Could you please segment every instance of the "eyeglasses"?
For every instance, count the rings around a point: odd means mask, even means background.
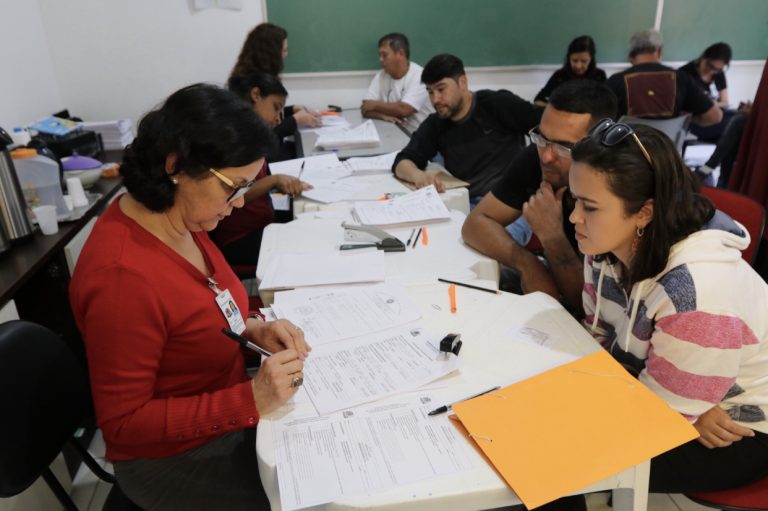
[[[565,145],[561,143],[551,141],[541,134],[538,125],[529,131],[528,135],[533,143],[542,150],[544,150],[550,146],[554,152],[558,157],[567,158],[571,157],[572,144]]]
[[[229,197],[227,198],[227,202],[230,203],[243,196],[252,186],[255,183],[256,179],[251,180],[241,185],[237,185],[230,179],[213,168],[209,168],[209,171],[229,188],[233,190]]]
[[[727,64],[722,67],[718,67],[713,64],[712,61],[708,60],[709,59],[704,59],[704,64],[706,68],[710,71],[714,73],[719,73],[724,71],[728,69],[728,65]]]
[[[614,122],[611,118],[604,118],[595,125],[589,132],[587,137],[593,140],[600,142],[603,146],[610,147],[615,146],[630,136],[635,141],[652,169],[655,169],[650,155],[636,134],[633,128],[627,124]]]

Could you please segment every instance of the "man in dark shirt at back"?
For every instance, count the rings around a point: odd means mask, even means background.
[[[672,118],[687,112],[693,114],[692,122],[701,126],[706,126],[718,123],[722,118],[722,111],[687,75],[677,73],[674,69],[661,64],[662,47],[663,43],[661,34],[655,30],[647,30],[633,34],[630,40],[629,62],[634,65],[628,69],[613,75],[606,82],[616,95],[618,100],[618,116],[625,115],[649,118]]]
[[[422,78],[436,112],[428,117],[414,134],[410,142],[396,157],[392,170],[397,177],[421,187],[434,184],[439,192],[445,189],[439,177],[427,174],[423,171],[429,160],[439,153],[443,156],[446,169],[453,175],[470,183],[469,192],[471,205],[476,204],[487,191],[491,190],[513,158],[522,150],[525,134],[540,121],[542,109],[506,90],[493,91],[481,90],[474,93],[469,90],[463,64],[458,57],[446,53],[433,57],[424,68]]]

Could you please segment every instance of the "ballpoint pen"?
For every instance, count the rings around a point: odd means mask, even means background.
[[[263,356],[268,357],[273,354],[269,352],[260,347],[241,335],[236,333],[233,331],[226,328],[222,328],[222,332],[228,337],[238,343],[241,347],[249,349],[258,353]]]
[[[483,395],[500,389],[500,386],[496,386],[492,388],[470,396],[465,398],[440,407],[428,412],[428,416],[432,416],[447,412],[454,405],[458,403],[472,399]]]
[[[419,228],[418,233],[417,231],[416,237],[413,242],[412,248],[416,248],[415,247],[422,233],[422,228]]]
[[[407,248],[411,243],[411,241],[416,231],[415,227],[411,232],[407,241],[405,245],[406,245]]]
[[[300,180],[305,166],[306,160],[305,158],[302,162],[300,169],[300,171],[298,174],[297,179],[299,179]]]

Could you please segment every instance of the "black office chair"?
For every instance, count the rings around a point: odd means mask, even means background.
[[[140,510],[118,488],[113,475],[103,470],[88,452],[72,436],[84,421],[89,410],[90,397],[84,370],[72,352],[58,336],[45,327],[30,322],[17,320],[0,324],[0,409],[4,412],[0,423],[0,497],[11,497],[24,491],[41,475],[67,511],[78,511],[73,502],[49,467],[67,442],[81,455],[88,467],[101,479],[114,484],[103,507],[105,511],[133,511]]]

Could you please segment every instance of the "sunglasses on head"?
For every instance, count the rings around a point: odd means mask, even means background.
[[[632,138],[638,146],[652,169],[655,169],[650,155],[630,125],[622,123],[618,123],[609,118],[604,118],[597,123],[587,134],[587,138],[591,139],[601,144],[606,147],[611,147],[615,146],[627,138]]]

